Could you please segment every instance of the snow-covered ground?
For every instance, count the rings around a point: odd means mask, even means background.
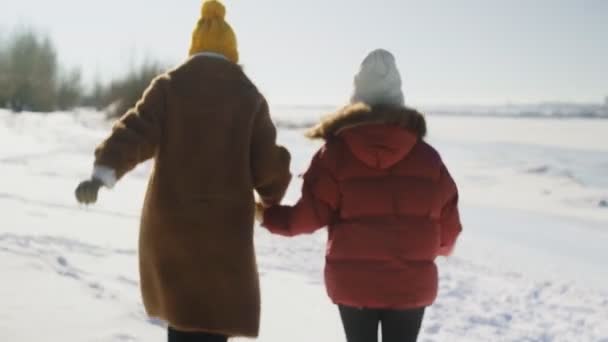
[[[465,229],[454,257],[439,260],[442,275],[438,302],[427,311],[420,342],[466,341],[583,341],[608,342],[608,151],[608,121],[576,119],[563,120],[435,116],[429,117],[430,141],[441,151],[459,184],[462,195],[462,215]],[[109,126],[94,113],[13,116],[0,110],[0,341],[25,342],[42,340],[83,342],[130,341],[162,342],[166,336],[162,324],[146,317],[139,298],[136,246],[139,210],[150,165],[143,165],[123,180],[113,191],[103,191],[98,205],[88,208],[77,205],[72,194],[77,182],[90,174],[93,147],[106,134]],[[272,236],[258,228],[256,239],[263,293],[262,342],[295,341],[344,341],[337,311],[325,296],[322,278],[325,232],[293,239]],[[293,171],[303,172],[318,144],[302,138],[301,130],[280,131],[280,139],[294,154]],[[300,183],[295,181],[286,200],[294,201],[298,195]]]

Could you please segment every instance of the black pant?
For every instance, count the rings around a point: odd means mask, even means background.
[[[187,332],[182,332],[169,327],[168,330],[168,342],[227,342],[227,337],[225,336],[213,334],[199,332],[195,333]]]
[[[361,309],[344,306],[339,307],[344,328],[348,342],[378,342],[378,326],[381,325],[383,342],[416,342],[420,329],[424,314],[425,308],[406,310],[389,310],[367,309]]]

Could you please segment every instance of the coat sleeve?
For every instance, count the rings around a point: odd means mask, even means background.
[[[251,170],[254,187],[261,199],[263,205],[268,206],[278,204],[283,198],[291,180],[291,175],[289,170],[291,158],[289,153],[284,147],[276,145],[276,129],[270,117],[268,105],[265,99],[262,98],[262,103],[258,111],[255,116],[252,135],[251,150]]]
[[[439,251],[439,255],[448,256],[452,253],[458,237],[462,230],[462,227],[459,214],[458,203],[459,197],[457,187],[447,168],[442,166],[440,179],[442,206],[440,215],[441,235],[441,243]]]
[[[106,186],[111,187],[118,180],[140,163],[154,157],[161,137],[163,117],[165,113],[165,103],[164,78],[158,78],[152,82],[136,105],[119,119],[114,125],[110,136],[95,149],[95,165],[94,176],[102,181]]]
[[[267,209],[264,214],[263,226],[275,234],[286,236],[294,236],[304,234],[309,234],[330,224],[339,206],[339,192],[337,182],[332,175],[329,169],[324,165],[323,158],[323,149],[314,157],[308,170],[303,177],[302,195],[298,202],[293,206],[274,206]]]

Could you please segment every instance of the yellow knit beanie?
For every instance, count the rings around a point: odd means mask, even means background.
[[[190,51],[190,56],[203,52],[214,52],[222,55],[234,63],[238,63],[239,57],[236,37],[230,25],[225,20],[226,9],[223,4],[215,0],[207,0],[203,3],[202,10],[202,15],[197,24],[192,35],[192,41]]]

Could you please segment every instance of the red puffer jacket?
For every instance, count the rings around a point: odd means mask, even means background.
[[[423,116],[416,111],[404,108],[378,107],[370,108],[360,104],[347,107],[311,130],[310,137],[326,139],[326,145],[316,154],[304,176],[302,196],[295,206],[277,206],[265,210],[263,226],[274,233],[289,236],[310,233],[325,226],[329,227],[325,277],[328,294],[335,303],[355,307],[405,309],[431,305],[437,297],[438,275],[434,260],[439,255],[449,255],[462,228],[457,207],[458,197],[456,185],[437,152],[422,139],[426,132],[426,124]]]

